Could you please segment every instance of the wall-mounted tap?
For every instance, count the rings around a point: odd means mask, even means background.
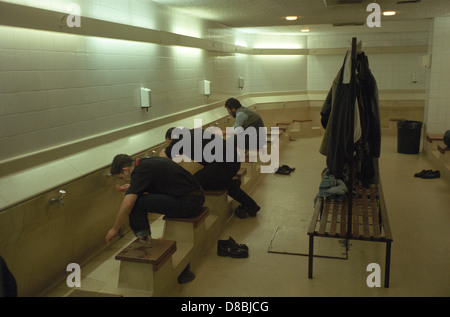
[[[60,190],[58,196],[58,198],[51,198],[50,202],[52,203],[54,202],[58,202],[62,204],[63,206],[64,204],[64,203],[63,199],[66,194],[66,191],[62,190]]]

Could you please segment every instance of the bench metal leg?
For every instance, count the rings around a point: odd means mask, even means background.
[[[385,288],[389,288],[390,270],[390,266],[391,248],[391,242],[386,242],[386,247],[385,272]]]
[[[308,278],[313,278],[313,260],[314,242],[314,236],[312,235],[310,235],[309,240],[309,253],[308,270]]]

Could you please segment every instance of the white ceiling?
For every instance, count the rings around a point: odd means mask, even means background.
[[[366,12],[367,4],[377,2],[383,11],[388,10],[396,10],[398,15],[391,17],[381,17],[381,28],[374,28],[370,31],[391,31],[392,29],[403,28],[407,31],[421,29],[429,26],[429,21],[416,21],[450,15],[450,0],[424,0],[414,3],[409,2],[402,4],[397,3],[406,0],[150,0],[187,13],[211,21],[233,28],[238,28],[249,33],[299,33],[301,28],[308,27],[314,32],[324,32],[342,30],[354,31],[354,27],[339,27],[335,25],[346,24],[358,24],[365,23],[368,16],[371,12]],[[284,16],[293,15],[300,17],[297,21],[286,21]],[[351,4],[341,4],[346,2],[360,2]],[[368,29],[368,26],[358,26],[364,28]]]

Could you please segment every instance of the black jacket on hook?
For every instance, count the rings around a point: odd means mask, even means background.
[[[380,157],[381,145],[381,136],[380,117],[378,91],[376,80],[370,70],[367,56],[363,52],[357,55],[357,71],[358,75],[357,88],[357,96],[360,107],[360,114],[362,130],[362,134],[360,148],[361,172],[360,179],[364,185],[375,183],[379,183],[378,158]]]
[[[363,53],[359,53],[357,57],[356,72],[357,70],[356,97],[358,102],[359,116],[361,127],[360,149],[355,148],[351,141],[354,137],[354,122],[351,122],[352,114],[355,110],[355,100],[351,100],[351,83],[347,84],[343,83],[343,78],[346,65],[347,55],[342,66],[336,77],[324,103],[321,113],[321,122],[326,131],[319,152],[327,157],[327,167],[336,178],[343,178],[345,164],[351,159],[355,149],[359,154],[361,161],[361,180],[365,185],[378,182],[378,165],[374,159],[380,157],[381,136],[378,91],[376,81],[369,68],[367,56]]]

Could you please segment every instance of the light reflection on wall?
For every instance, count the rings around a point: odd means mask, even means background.
[[[173,51],[174,57],[183,58],[199,58],[203,56],[204,52],[203,50],[196,48],[187,47],[179,46],[171,46],[171,50]]]
[[[263,48],[272,49],[276,48],[279,49],[302,49],[307,47],[307,37],[299,35],[281,35],[259,34],[253,34],[251,38],[252,38],[252,48],[258,48],[265,49]]]

